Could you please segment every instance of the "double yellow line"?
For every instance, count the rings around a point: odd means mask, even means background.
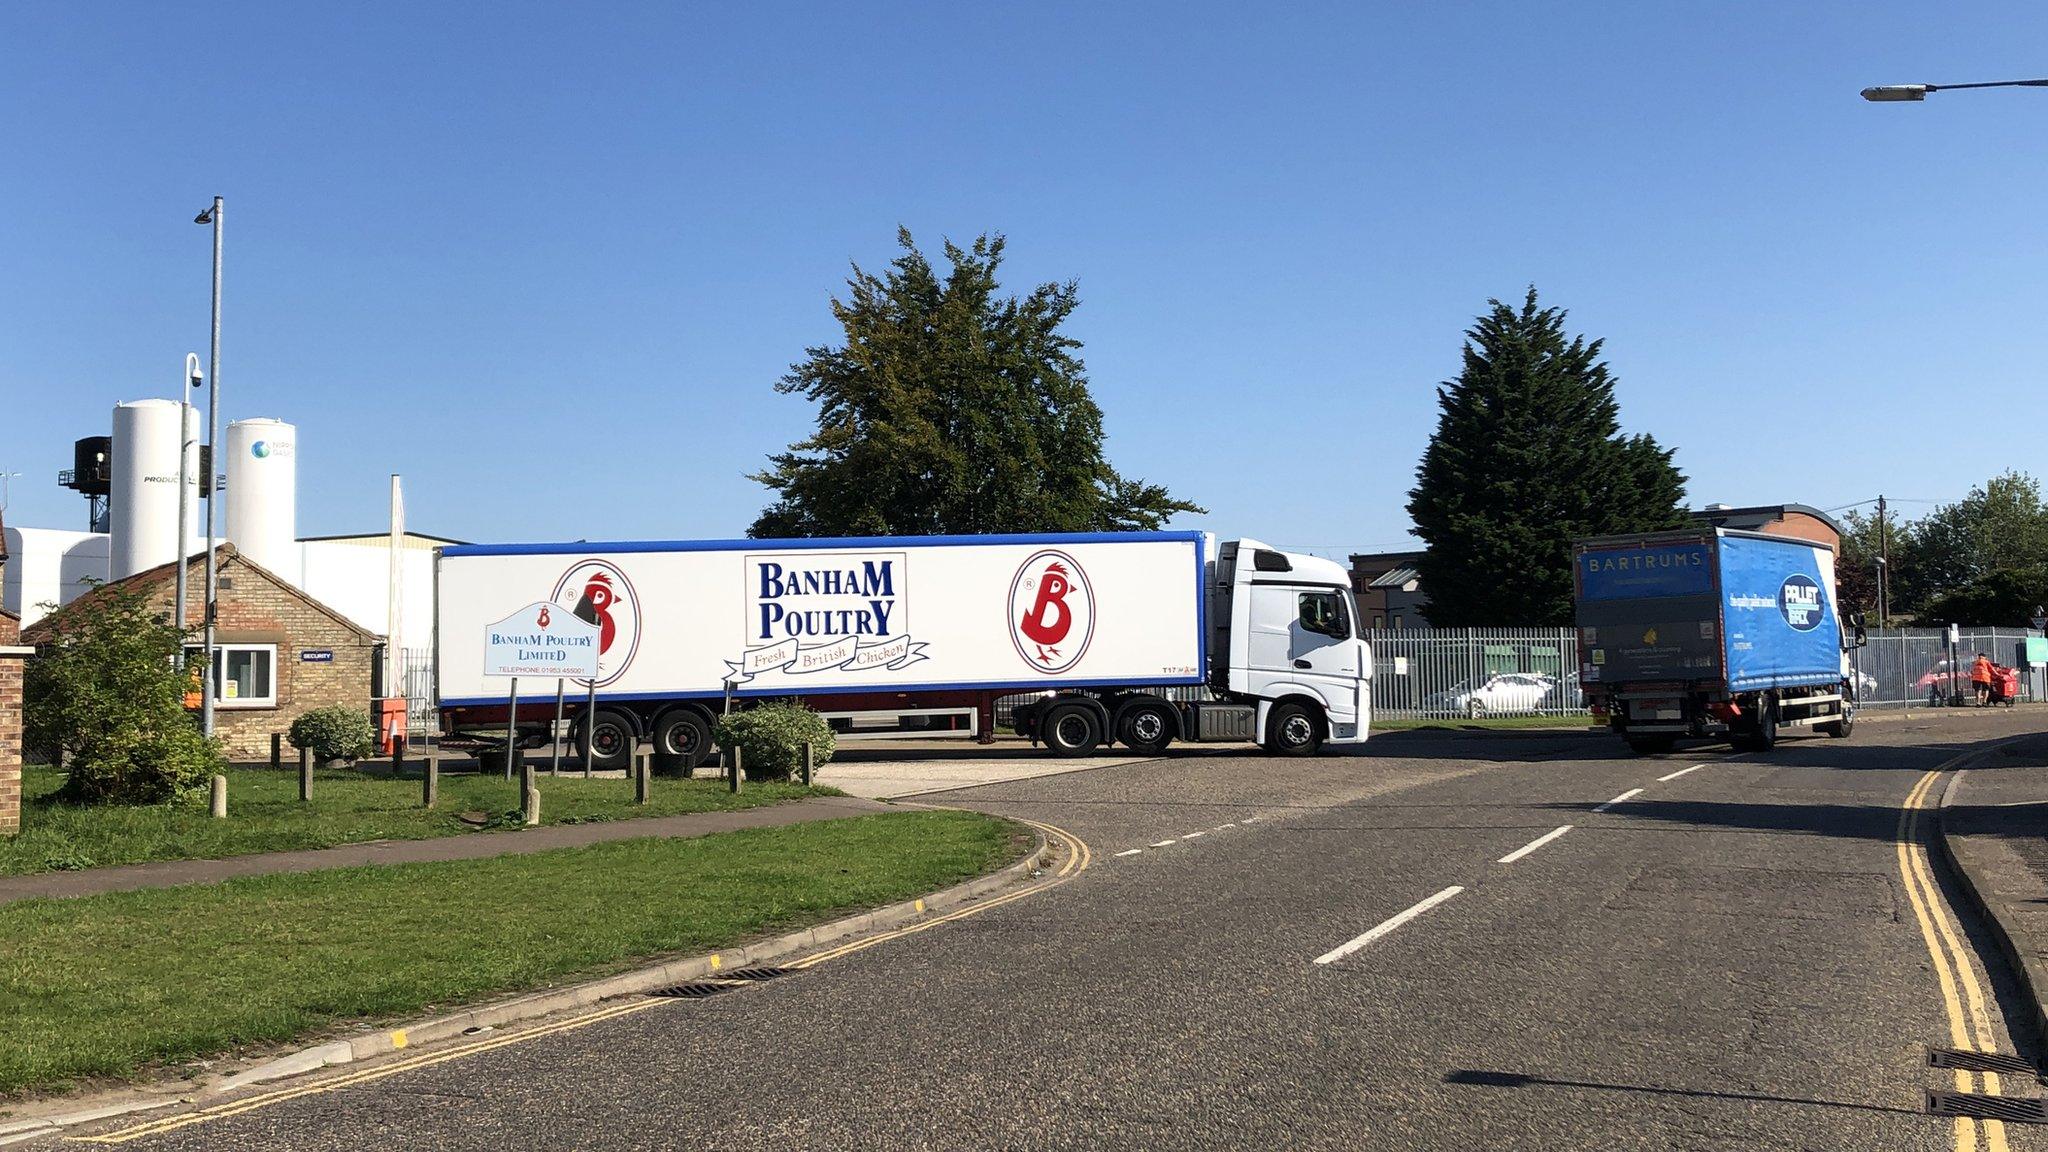
[[[1902,807],[1896,837],[1898,864],[1918,923],[1938,978],[1949,1026],[1951,1047],[1966,1051],[1997,1052],[1997,1036],[1986,1010],[1983,989],[1937,886],[1919,835],[1920,818],[1927,796],[1942,773],[1938,770],[1926,773],[1910,791]],[[1954,1118],[1954,1146],[1957,1152],[1975,1152],[1979,1147],[1980,1121],[1967,1117]],[[1981,1131],[1988,1152],[2008,1152],[2003,1122],[1993,1119],[1981,1120]],[[1999,1075],[1982,1071],[1983,1093],[2000,1095]],[[1973,1092],[1973,1073],[1957,1069],[1955,1080],[1958,1091]]]
[[[307,1096],[344,1089],[403,1073],[578,1029],[623,1016],[676,1003],[670,998],[645,998],[597,1008],[585,1014],[504,1035],[467,1043],[437,1052],[417,1055],[303,1085],[276,1089],[215,1106],[170,1116],[98,1135],[74,1138],[84,1143],[121,1144],[236,1115]],[[795,961],[789,967],[808,968],[870,948],[885,942],[979,914],[1069,881],[1092,864],[1092,849],[1076,835],[1046,823],[1021,820],[1046,834],[1048,845],[1065,845],[1065,858],[1058,871],[1038,883],[958,911],[848,943]]]

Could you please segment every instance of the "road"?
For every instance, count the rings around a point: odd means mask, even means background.
[[[1926,1065],[1925,1048],[1961,1040],[2015,1050],[2000,1007],[2012,994],[1980,933],[1939,877],[1922,887],[1924,818],[1901,819],[1933,769],[1969,743],[2014,734],[2041,721],[1966,715],[1862,725],[1851,741],[1794,740],[1761,757],[1713,747],[1639,759],[1591,736],[1388,736],[1351,755],[1296,761],[1211,755],[1125,764],[924,798],[1054,824],[1087,842],[1093,862],[1065,883],[973,916],[842,956],[782,979],[707,1000],[666,1001],[465,1056],[350,1073],[189,1123],[101,1132],[133,1149],[873,1148],[1862,1149],[2047,1148],[2042,1130],[1926,1116],[1922,1092],[1958,1081]]]

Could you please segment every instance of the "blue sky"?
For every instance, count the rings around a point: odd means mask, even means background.
[[[930,245],[994,229],[1010,236],[1009,284],[1077,278],[1084,301],[1075,321],[1118,465],[1212,508],[1185,525],[1331,552],[1403,543],[1406,492],[1472,315],[1533,283],[1583,331],[1607,338],[1627,425],[1676,446],[1695,501],[1844,503],[1872,496],[1951,500],[1999,468],[2040,469],[2048,239],[2039,201],[2048,165],[2048,90],[1941,93],[1918,105],[1866,105],[1861,86],[2041,76],[2048,11],[2035,5],[1869,4],[1047,5],[13,5],[2,16],[0,167],[0,471],[14,471],[10,523],[80,527],[83,501],[53,484],[75,437],[106,431],[113,402],[174,392],[186,350],[206,351],[209,237],[189,220],[215,193],[228,197],[224,412],[299,424],[302,535],[378,528],[387,473],[406,475],[414,528],[478,541],[739,534],[765,499],[742,475],[809,427],[809,406],[771,387],[804,347],[836,337],[826,305],[853,260],[880,267],[901,223]]]

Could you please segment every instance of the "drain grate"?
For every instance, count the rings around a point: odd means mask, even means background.
[[[2039,1071],[2028,1059],[2017,1055],[1930,1047],[1927,1056],[1929,1066],[1937,1068],[2022,1075],[2038,1075]]]
[[[746,986],[743,982],[733,981],[695,981],[652,990],[645,994],[655,997],[683,999],[699,999],[713,996]]]
[[[731,970],[723,974],[726,978],[734,980],[756,982],[775,979],[794,974],[801,969],[777,966],[755,966]]]
[[[2040,1098],[2009,1097],[1931,1089],[1927,1091],[1927,1112],[1937,1116],[1966,1117],[2022,1123],[2048,1123],[2048,1102]]]

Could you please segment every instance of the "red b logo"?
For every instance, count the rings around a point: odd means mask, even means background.
[[[1073,667],[1083,656],[1092,637],[1095,604],[1086,575],[1070,554],[1047,549],[1031,556],[1018,570],[1009,596],[1009,621],[1014,645],[1025,662],[1043,674],[1056,674]]]
[[[536,623],[539,628],[545,629],[549,627],[551,619],[548,606],[543,606],[538,613]]]

